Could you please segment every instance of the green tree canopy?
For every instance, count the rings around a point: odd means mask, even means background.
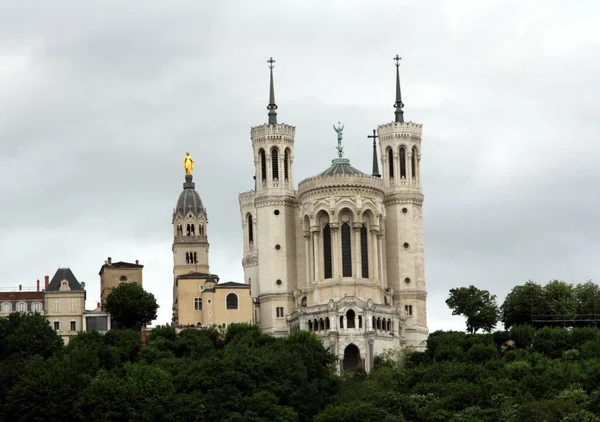
[[[516,286],[507,296],[501,307],[501,319],[506,329],[510,329],[513,325],[532,324],[532,315],[539,315],[544,313],[544,295],[542,286],[532,281],[529,281],[523,285]]]
[[[122,283],[111,291],[106,300],[106,309],[111,315],[112,319],[124,328],[135,328],[141,325],[153,321],[157,316],[157,310],[159,306],[153,294],[145,291],[142,286],[134,282],[129,283]]]
[[[449,298],[446,300],[446,304],[452,309],[454,315],[464,315],[467,319],[466,323],[467,329],[470,333],[474,333],[481,329],[486,332],[490,332],[495,326],[499,318],[499,313],[495,295],[491,295],[489,291],[485,290],[481,290],[472,285],[471,286],[451,289]]]

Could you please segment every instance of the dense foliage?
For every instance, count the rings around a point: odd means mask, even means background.
[[[255,325],[232,324],[225,333],[210,329],[186,329],[177,334],[172,327],[157,327],[151,333],[147,345],[141,345],[139,332],[113,329],[104,336],[95,331],[81,333],[65,347],[41,316],[12,314],[9,319],[0,319],[0,419],[10,421],[309,421],[375,421],[380,422],[403,421],[600,421],[600,381],[600,334],[596,328],[565,328],[546,327],[536,331],[529,325],[516,325],[509,331],[490,334],[468,334],[457,332],[435,332],[430,335],[425,353],[388,351],[376,359],[376,369],[369,375],[362,373],[337,377],[334,360],[313,333],[299,331],[284,339],[276,339],[262,334]],[[28,342],[35,345],[40,354],[34,354]]]
[[[471,286],[451,289],[449,298],[446,300],[446,304],[452,309],[454,315],[463,315],[467,318],[466,323],[468,331],[473,334],[480,330],[489,333],[494,329],[499,318],[499,313],[495,295],[491,295],[489,291],[485,290],[481,290],[472,285]]]
[[[145,291],[142,286],[135,282],[126,282],[120,284],[111,291],[106,300],[105,308],[111,315],[114,324],[120,328],[141,328],[141,326],[154,320],[157,316],[158,304],[153,294]]]

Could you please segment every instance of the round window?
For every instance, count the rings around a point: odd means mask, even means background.
[[[281,247],[278,243],[275,247],[276,250],[280,250],[281,248]]]
[[[274,211],[274,215],[278,216],[280,213],[281,212],[277,209],[275,210]]]
[[[407,249],[409,248],[409,243],[406,243],[406,241],[403,245],[404,248]]]
[[[282,282],[279,278],[276,282],[276,283],[279,287],[282,283]]]
[[[407,208],[402,208],[402,213],[405,214],[409,211],[408,210]]]
[[[410,284],[411,280],[410,278],[406,277],[404,280],[404,281],[406,284]]]

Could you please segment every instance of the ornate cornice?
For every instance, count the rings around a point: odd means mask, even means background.
[[[295,197],[291,196],[267,195],[263,196],[262,195],[255,199],[255,204],[254,202],[256,208],[261,208],[265,207],[278,206],[297,207],[298,203]]]
[[[386,195],[384,202],[385,206],[405,204],[411,204],[422,205],[424,199],[424,195],[419,192],[397,192]]]
[[[293,302],[293,294],[291,293],[271,293],[267,294],[263,294],[259,295],[259,300],[261,304],[268,303],[268,302],[286,300],[292,300]]]

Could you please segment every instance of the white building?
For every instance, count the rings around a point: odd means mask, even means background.
[[[255,303],[254,318],[266,334],[285,335],[297,329],[313,330],[339,358],[343,369],[354,370],[361,367],[368,371],[372,368],[374,356],[388,348],[404,347],[423,348],[428,334],[426,310],[421,180],[420,171],[422,124],[404,121],[397,58],[395,120],[381,125],[377,129],[383,174],[379,175],[375,137],[373,147],[373,171],[368,175],[351,166],[349,159],[343,157],[340,129],[338,136],[338,156],[324,172],[300,182],[295,190],[294,177],[294,150],[295,126],[277,123],[273,78],[273,62],[270,60],[270,95],[268,123],[251,129],[255,169],[255,189],[239,195],[244,238],[244,274]]]

